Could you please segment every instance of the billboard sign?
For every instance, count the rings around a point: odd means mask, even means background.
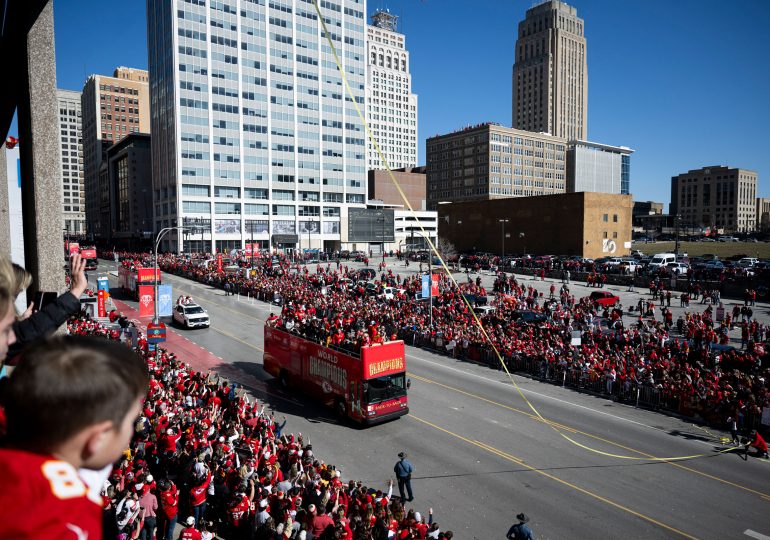
[[[394,242],[395,225],[394,211],[390,209],[349,208],[348,213],[348,242]]]

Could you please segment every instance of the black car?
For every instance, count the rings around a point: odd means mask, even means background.
[[[377,275],[376,271],[372,268],[364,268],[358,271],[359,279],[368,280],[374,279]]]
[[[512,315],[513,320],[520,324],[539,324],[544,322],[548,319],[543,313],[532,311],[515,311]]]

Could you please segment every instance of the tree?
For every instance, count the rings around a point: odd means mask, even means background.
[[[447,263],[454,260],[457,255],[457,251],[454,245],[450,242],[444,238],[439,237],[437,241],[436,248],[440,255],[443,260]]]

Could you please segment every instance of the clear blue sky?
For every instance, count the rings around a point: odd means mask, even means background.
[[[588,138],[594,141],[631,147],[637,151],[632,158],[632,190],[635,199],[669,202],[671,176],[690,169],[719,164],[746,168],[759,172],[759,196],[770,196],[770,46],[767,38],[770,27],[770,3],[766,0],[635,0],[571,0],[586,24],[589,78]],[[424,138],[483,121],[511,124],[511,74],[517,25],[533,2],[517,0],[367,0],[368,11],[386,7],[399,16],[410,55],[414,90],[419,96],[419,156],[424,161]],[[90,73],[109,74],[118,65],[143,68],[147,66],[144,0],[54,0],[58,87],[79,90]]]

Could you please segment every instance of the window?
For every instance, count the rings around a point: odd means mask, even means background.
[[[197,196],[210,197],[210,190],[209,186],[189,184],[182,184],[182,195],[191,196]]]
[[[291,205],[273,205],[272,215],[289,216],[295,216],[295,207]]]
[[[608,214],[603,214],[603,220],[604,222],[608,222]],[[605,232],[605,238],[607,237]]]
[[[613,222],[617,223],[618,221],[618,216],[617,214],[613,214]]]
[[[183,213],[211,213],[211,206],[209,202],[187,201],[183,201]]]
[[[263,200],[268,199],[268,190],[265,188],[244,188],[244,197],[248,199],[261,199]]]
[[[278,200],[283,200],[294,201],[294,192],[287,190],[273,190],[273,199]]]
[[[241,212],[240,203],[224,203],[217,202],[215,205],[215,214],[240,214]]]
[[[240,198],[240,188],[236,187],[220,186],[215,186],[215,197],[232,198]]]
[[[269,215],[269,204],[244,204],[244,213],[247,215]]]
[[[608,238],[608,233],[609,232],[605,231],[603,233],[603,238],[606,239]]]

